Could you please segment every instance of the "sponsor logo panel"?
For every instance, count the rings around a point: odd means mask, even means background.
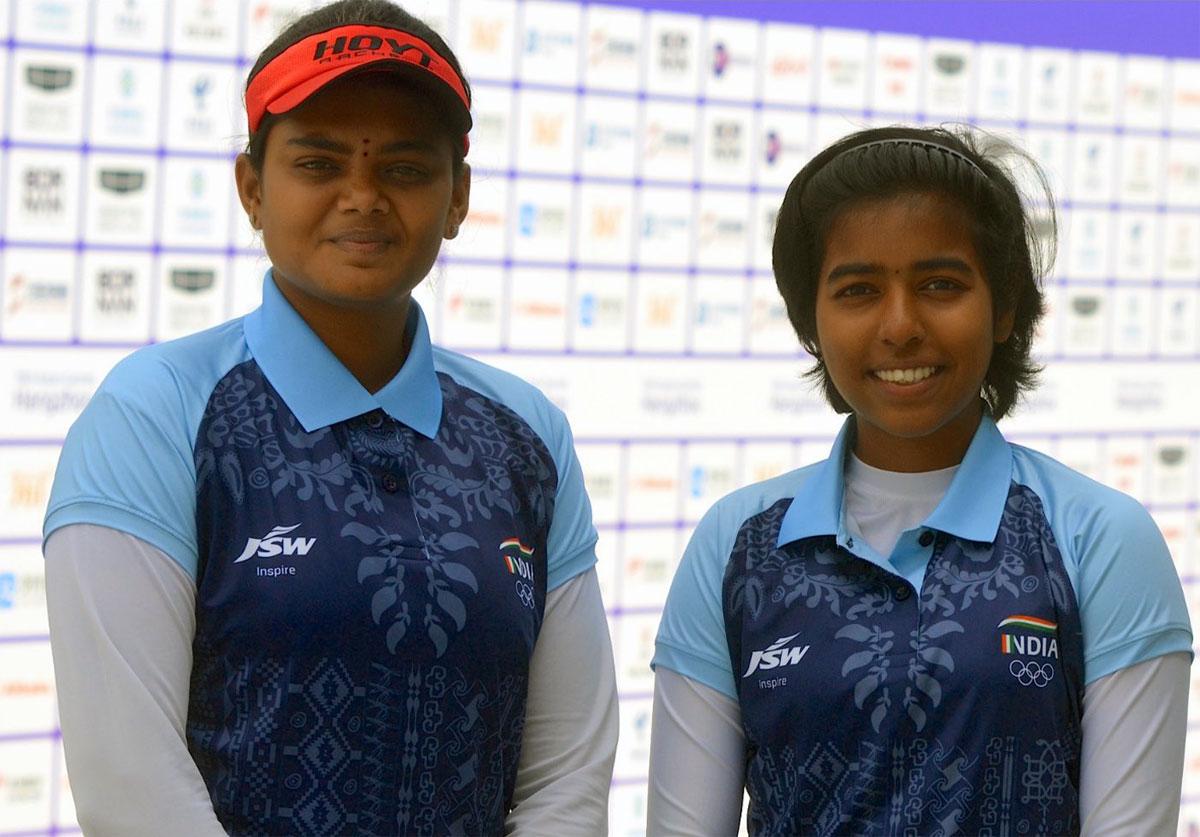
[[[89,142],[98,145],[112,145],[126,147],[155,148],[160,140],[159,130],[163,65],[158,59],[96,55],[91,70],[91,101],[89,125]]]
[[[655,102],[644,109],[644,123],[641,158],[641,173],[644,178],[656,180],[681,180],[690,181],[696,176],[698,110],[695,105],[675,102]]]
[[[638,276],[636,284],[634,346],[638,351],[663,352],[682,352],[685,348],[687,324],[686,308],[687,294],[687,282],[684,276],[673,274],[662,274],[643,271]]]
[[[504,273],[493,267],[479,267],[457,264],[447,270],[444,286],[440,294],[442,301],[441,327],[443,340],[447,346],[454,348],[476,348],[483,349],[500,348],[502,327],[501,304]]]
[[[192,3],[180,4],[171,17],[171,30],[169,36],[169,46],[175,53],[219,56],[237,54],[238,22],[240,18],[238,0],[198,0]]]
[[[519,93],[518,164],[519,169],[540,172],[567,173],[573,171],[576,152],[576,116],[577,98],[572,94],[523,90]]]
[[[622,533],[621,600],[623,605],[631,607],[659,607],[665,601],[682,547],[679,541],[679,533],[672,527],[662,529],[631,529]]]
[[[510,313],[508,325],[508,346],[521,349],[543,349],[564,351],[566,347],[568,276],[564,269],[525,268],[511,273],[510,296]]]
[[[585,7],[586,27],[585,44],[585,80],[588,87],[627,91],[637,89],[643,52],[642,35],[642,17],[638,11],[589,4]]]
[[[515,226],[512,244],[513,254],[516,258],[562,262],[568,258],[571,235],[571,214],[576,188],[574,184],[556,181],[517,180],[514,187],[516,216],[511,220]]]
[[[1120,64],[1118,56],[1096,53],[1080,53],[1076,59],[1076,93],[1072,98],[1074,122],[1087,125],[1112,125],[1116,121]]]
[[[6,435],[21,439],[62,438],[111,367],[126,354],[126,350],[88,350],[73,348],[0,348],[0,423]]]
[[[878,34],[875,39],[870,101],[873,109],[891,113],[914,114],[920,109],[922,45],[921,39],[908,36]]]
[[[754,99],[758,88],[760,27],[757,22],[728,18],[706,18],[704,27],[705,97],[745,101]]]
[[[516,19],[516,3],[501,0],[480,0],[476,2],[458,4],[457,31],[452,43],[462,66],[471,68],[472,76],[480,78],[505,79],[512,77]]]
[[[816,38],[821,62],[818,69],[817,100],[820,105],[827,107],[860,110],[865,107],[867,102],[866,71],[869,52],[870,39],[867,33],[833,29],[821,29]]]
[[[0,538],[39,538],[59,451],[59,445],[8,446],[0,447]]]
[[[646,71],[646,86],[649,92],[685,96],[695,96],[699,92],[700,78],[700,21],[697,17],[661,12],[651,12],[648,17],[648,59]]]
[[[1164,128],[1167,102],[1167,62],[1163,58],[1144,56],[1126,56],[1121,59],[1123,64],[1121,106],[1121,118],[1124,125],[1128,127],[1156,130]]]
[[[680,448],[673,444],[638,444],[635,455],[630,457],[626,465],[625,504],[626,521],[672,523],[679,517],[679,504],[681,468]],[[643,381],[644,401],[654,399],[664,406],[671,398],[698,399],[698,395],[693,394],[698,385],[685,379],[665,380],[655,378]]]
[[[11,130],[14,139],[37,142],[78,142],[82,139],[83,117],[83,89],[85,66],[82,56],[71,52],[54,52],[16,49],[12,66]]]
[[[716,501],[738,487],[740,473],[738,448],[730,443],[688,443],[684,451],[684,465],[682,490],[683,496],[683,519],[690,521],[698,520]]]
[[[1028,83],[1027,118],[1036,122],[1063,123],[1071,116],[1071,78],[1073,70],[1071,53],[1065,50],[1031,49],[1028,53]]]
[[[764,38],[762,95],[765,101],[794,105],[806,105],[813,101],[813,88],[816,78],[812,59],[817,55],[815,30],[811,27],[785,24],[766,26]]]
[[[47,732],[51,730],[55,717],[54,682],[52,659],[49,642],[14,642],[0,644],[0,735]]]
[[[244,135],[245,127],[241,99],[241,78],[235,68],[216,63],[175,60],[168,65],[166,75],[168,94],[167,145],[175,149],[211,152],[239,150],[237,137]]]
[[[105,155],[90,155],[87,161],[86,176],[86,198],[85,235],[88,241],[103,244],[143,244],[153,239],[156,212],[155,207],[156,179],[158,171],[157,161],[149,157]]]
[[[984,43],[979,46],[977,54],[979,91],[976,106],[977,113],[983,118],[993,120],[1015,121],[1022,114],[1022,105],[1026,92],[1026,77],[1027,71],[1026,52],[1023,48],[1011,45]]]
[[[691,261],[693,224],[695,219],[693,207],[694,194],[690,189],[644,188],[640,196],[640,214],[635,231],[638,241],[638,261],[643,265],[684,267]]]
[[[66,340],[72,336],[72,310],[77,256],[74,251],[12,249],[5,252],[3,286],[0,292],[0,335],[10,340]]]
[[[974,45],[969,42],[937,39],[930,39],[926,41],[923,101],[923,107],[927,114],[952,118],[965,121],[972,115],[974,104],[973,99],[975,67]]]
[[[165,5],[157,0],[124,0],[120,3],[96,4],[93,8],[95,32],[94,41],[98,46],[153,51],[157,52],[163,48],[165,32]]]
[[[737,353],[744,349],[745,338],[747,283],[743,277],[714,277],[698,276],[694,282],[692,291],[691,350],[700,353],[728,352]]]
[[[9,153],[6,224],[6,234],[10,242],[23,240],[57,243],[75,242],[78,232],[78,213],[80,158],[74,154],[56,151],[15,149]]]
[[[48,631],[43,565],[44,561],[39,545],[24,546],[0,546],[0,636],[30,636],[45,635]]]
[[[208,161],[180,158],[167,159],[163,167],[164,195],[162,238],[165,244],[181,246],[193,245],[202,246],[227,240],[230,224],[230,213],[234,200],[232,179],[229,174],[227,161]]]
[[[584,173],[603,176],[626,177],[634,170],[639,116],[637,100],[622,97],[587,95],[583,99],[583,115],[580,142],[580,168]]]
[[[173,256],[160,259],[158,273],[160,286],[154,336],[161,340],[183,336],[215,325],[225,318],[225,281],[226,263],[224,259],[214,258]]]
[[[629,274],[607,271],[603,272],[581,271],[575,274],[575,292],[573,316],[573,346],[577,349],[623,352],[629,345],[630,313],[630,290],[635,279]]]
[[[73,45],[84,44],[89,4],[64,0],[26,0],[20,4],[20,14],[16,15],[15,33],[18,39],[39,42],[50,42]]]
[[[521,40],[521,75],[523,79],[558,85],[575,85],[579,78],[579,42],[582,14],[580,5],[540,0],[528,0],[523,11],[524,30]]]
[[[0,742],[0,818],[5,830],[17,833],[32,831],[36,833],[50,833],[51,821],[51,784],[54,780],[52,773],[56,743],[48,734],[45,739],[24,740]],[[39,731],[47,731],[47,725],[43,724]],[[49,655],[48,644],[45,653]]]

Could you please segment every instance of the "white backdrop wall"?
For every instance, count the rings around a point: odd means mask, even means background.
[[[769,273],[773,216],[788,180],[813,152],[851,129],[895,122],[972,121],[1021,142],[1049,169],[1060,204],[1061,247],[1037,352],[1049,366],[1042,387],[1004,428],[1008,435],[1136,496],[1148,506],[1167,537],[1197,617],[1200,604],[1200,61],[1048,48],[699,15],[544,0],[426,0],[409,5],[447,35],[475,85],[472,214],[419,294],[437,341],[518,373],[540,385],[571,416],[600,532],[600,567],[617,659],[623,728],[612,797],[612,833],[639,834],[644,816],[652,677],[647,665],[666,588],[691,529],[708,504],[735,487],[823,457],[840,421],[797,377],[805,367]],[[256,306],[265,262],[232,192],[232,157],[245,139],[239,89],[252,57],[304,2],[11,0],[0,12],[0,577],[0,835],[77,831],[58,733],[38,534],[61,438],[107,370],[133,348],[210,326]],[[1200,749],[1189,745],[1182,831],[1200,830]]]

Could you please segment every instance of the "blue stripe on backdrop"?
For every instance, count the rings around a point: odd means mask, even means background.
[[[746,18],[919,35],[1073,49],[1145,54],[1178,58],[1200,58],[1200,0],[803,0],[743,0],[734,4],[723,0],[603,0],[595,4],[713,16]]]

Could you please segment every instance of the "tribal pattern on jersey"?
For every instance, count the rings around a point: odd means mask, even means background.
[[[743,523],[726,568],[722,594],[727,636],[748,749],[749,830],[751,834],[979,835],[1077,833],[1083,663],[1079,609],[1040,499],[1032,489],[1013,483],[994,543],[976,543],[938,534],[919,596],[905,579],[840,548],[833,536],[809,537],[777,547],[780,524],[791,500],[783,499]]]
[[[224,827],[237,834],[499,834],[511,804],[524,719],[529,660],[543,616],[546,587],[546,545],[558,478],[551,455],[535,432],[509,408],[439,373],[444,409],[436,438],[429,439],[378,411],[307,433],[252,359],[232,369],[215,388],[199,429],[195,450],[200,557],[188,741]]]

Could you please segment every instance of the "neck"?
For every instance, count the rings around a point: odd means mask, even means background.
[[[864,463],[882,470],[905,473],[915,473],[939,470],[961,464],[982,419],[982,401],[976,409],[966,411],[933,433],[912,438],[884,435],[876,428],[856,417],[853,453]]]
[[[410,305],[410,294],[394,301],[359,307],[346,307],[303,293],[287,283],[275,282],[281,293],[323,343],[368,392],[377,392],[395,376],[404,364],[410,348],[406,327]]]

